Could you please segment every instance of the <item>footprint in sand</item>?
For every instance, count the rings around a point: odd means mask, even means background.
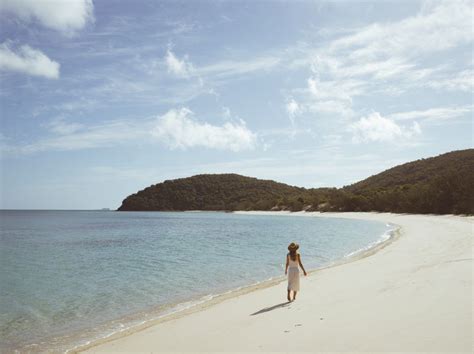
[[[295,324],[295,327],[302,326],[302,324]]]
[[[290,331],[289,330],[285,330],[284,333],[289,333]]]

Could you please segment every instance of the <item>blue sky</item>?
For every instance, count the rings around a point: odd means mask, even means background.
[[[108,1],[74,0],[65,1],[3,0],[0,4],[0,67],[1,131],[0,136],[1,208],[89,209],[107,207],[116,209],[127,195],[164,180],[204,173],[237,173],[306,187],[343,186],[408,161],[472,147],[473,10],[471,1],[200,1]]]

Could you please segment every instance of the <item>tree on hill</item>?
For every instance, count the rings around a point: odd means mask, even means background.
[[[167,181],[153,185],[127,197],[118,210],[125,211],[171,211],[194,210],[219,210],[223,211],[244,210],[284,210],[297,211],[301,210],[320,211],[375,211],[407,213],[466,214],[474,214],[474,148],[448,153],[435,157],[415,161],[394,167],[364,180],[342,188],[328,188],[308,189],[291,186],[281,183],[233,174],[207,174]]]

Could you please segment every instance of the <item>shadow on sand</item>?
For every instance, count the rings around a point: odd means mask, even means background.
[[[252,316],[267,312],[274,310],[278,308],[280,308],[288,306],[291,302],[284,302],[273,306],[264,308],[254,313],[253,313],[249,315]]]

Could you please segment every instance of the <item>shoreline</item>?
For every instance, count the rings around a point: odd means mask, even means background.
[[[168,313],[161,315],[156,318],[110,334],[102,338],[94,340],[89,343],[79,345],[66,351],[68,353],[77,353],[86,352],[94,348],[116,340],[130,336],[152,327],[159,325],[163,323],[176,320],[198,312],[204,311],[214,306],[222,303],[228,300],[265,289],[276,286],[287,280],[286,275],[263,280],[259,282],[243,286],[214,295],[208,295],[203,297],[213,296],[210,300],[199,302],[199,299],[195,299],[196,303],[189,308]],[[308,270],[308,277],[324,270],[357,261],[364,258],[371,256],[400,238],[402,229],[400,225],[390,223],[386,223],[393,227],[387,231],[389,236],[384,239],[385,233],[381,235],[379,239],[372,244],[367,245],[365,248],[356,250],[341,258],[333,261],[326,265]],[[284,216],[345,218],[338,213],[301,212],[278,211],[235,211],[234,214],[249,215],[267,215]],[[179,304],[170,305],[171,308],[181,305]],[[330,216],[325,216],[329,214],[335,214]],[[202,212],[200,211],[190,211],[193,212]]]
[[[137,312],[133,313],[94,325],[85,323],[85,327],[55,336],[52,335],[39,341],[19,346],[12,346],[9,350],[20,352],[41,352],[46,351],[77,352],[138,332],[155,325],[186,316],[190,314],[204,310],[229,299],[274,286],[286,281],[283,271],[278,271],[274,274],[267,274],[267,278],[257,279],[247,279],[247,283],[237,284],[233,287],[222,287],[217,291],[198,294],[169,303],[158,305],[156,304]],[[376,248],[383,247],[393,239],[391,229],[386,227],[383,231],[370,233],[378,238],[359,245],[358,248],[348,249],[335,258],[329,258],[318,264],[313,264],[308,267],[308,274],[349,262],[368,255],[367,252],[375,252]],[[319,216],[324,219],[326,214],[314,212],[268,212],[252,211],[234,213],[250,215],[254,214],[263,215],[309,217]],[[385,223],[380,223],[381,230]]]
[[[146,351],[151,352],[345,352],[471,352],[473,342],[472,325],[473,304],[472,299],[472,254],[474,217],[443,216],[379,213],[324,213],[324,217],[341,217],[382,221],[401,226],[396,242],[384,243],[370,255],[312,272],[308,277],[302,277],[302,290],[295,302],[282,302],[286,289],[284,282],[225,299],[207,307],[132,333],[127,333],[99,344],[90,345],[86,352]]]

